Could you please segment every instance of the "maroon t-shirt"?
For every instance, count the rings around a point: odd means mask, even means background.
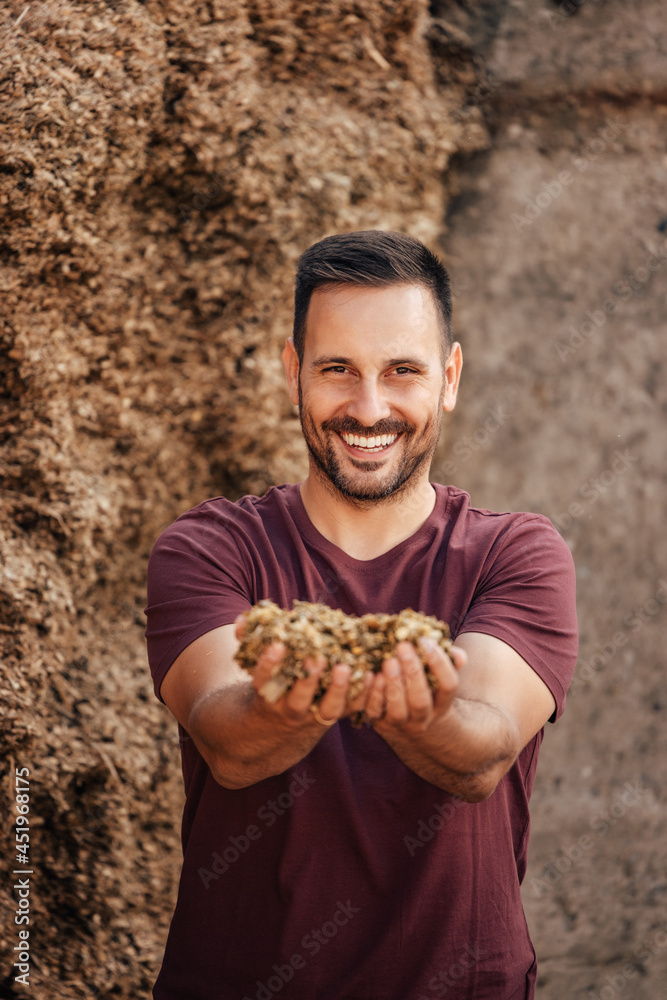
[[[340,721],[298,765],[245,789],[229,790],[217,784],[188,734],[180,729],[186,800],[182,829],[184,860],[177,903],[154,996],[158,1000],[336,1000],[525,1000],[533,996],[536,964],[518,889],[525,873],[529,823],[528,806],[543,730],[530,742],[487,801],[464,803],[413,773],[374,730]],[[296,485],[286,485],[232,502],[216,497],[186,512],[158,538],[149,563],[147,640],[156,693],[173,660],[198,636],[227,623],[264,597],[288,609],[296,599],[327,603],[348,613],[398,612],[407,606],[448,622],[453,635],[482,631],[511,645],[551,689],[560,716],[576,661],[577,641],[572,556],[548,519],[536,514],[498,513],[472,508],[467,493],[437,484],[434,512],[414,535],[377,558],[360,562],[324,538],[309,520]]]

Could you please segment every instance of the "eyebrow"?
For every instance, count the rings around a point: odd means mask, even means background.
[[[382,362],[382,366],[387,368],[396,367],[404,365],[419,368],[425,371],[430,371],[431,367],[425,360],[413,357],[397,357],[395,358],[390,358]],[[325,365],[349,365],[355,363],[349,358],[334,356],[320,356],[311,363],[311,369],[319,368]]]

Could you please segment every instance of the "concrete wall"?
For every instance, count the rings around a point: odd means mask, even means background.
[[[593,996],[605,999],[652,1000],[663,995],[667,978],[664,639],[667,616],[667,546],[665,542],[665,360],[667,352],[667,109],[665,105],[667,18],[659,3],[586,3],[577,5],[516,2],[487,6],[470,11],[444,4],[436,13],[467,34],[488,85],[466,111],[469,120],[484,119],[491,137],[488,151],[459,159],[448,179],[451,195],[443,246],[454,274],[456,331],[465,351],[462,394],[437,463],[442,478],[469,490],[479,507],[540,511],[550,516],[571,548],[577,566],[580,660],[564,718],[547,730],[532,807],[533,829],[524,900],[540,963],[538,996],[543,1000]]]

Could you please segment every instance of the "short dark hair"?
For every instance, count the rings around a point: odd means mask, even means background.
[[[380,287],[401,284],[416,284],[427,288],[431,292],[441,321],[443,358],[447,358],[453,342],[451,325],[452,315],[451,287],[448,274],[440,259],[416,238],[397,232],[374,230],[367,230],[329,236],[312,245],[299,258],[296,277],[293,337],[296,352],[301,364],[304,354],[307,314],[312,295],[318,288],[348,284],[357,286]]]

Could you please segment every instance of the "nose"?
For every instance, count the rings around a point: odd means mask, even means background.
[[[366,428],[370,429],[379,421],[388,418],[391,414],[391,408],[384,387],[374,378],[359,378],[346,408],[348,414]]]

